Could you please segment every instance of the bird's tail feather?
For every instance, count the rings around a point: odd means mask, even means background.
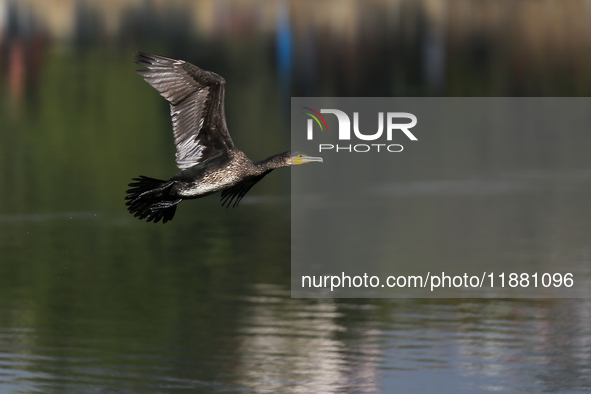
[[[169,189],[173,185],[174,181],[168,181],[160,180],[144,176],[139,176],[138,178],[134,178],[132,183],[128,185],[132,188],[127,191],[126,202],[129,212],[140,219],[146,219],[147,221],[156,223],[162,220],[162,224],[173,219],[176,211],[176,205],[183,200],[172,196]]]

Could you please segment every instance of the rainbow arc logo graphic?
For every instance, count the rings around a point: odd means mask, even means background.
[[[313,112],[315,114],[313,114],[309,112],[302,112],[307,115],[308,115],[315,120],[320,127],[323,132],[324,129],[322,125],[323,123],[326,128],[327,132],[328,131],[328,127],[326,122],[323,116],[318,112],[308,107],[302,107],[305,109]],[[322,121],[322,123],[320,122],[320,118]]]

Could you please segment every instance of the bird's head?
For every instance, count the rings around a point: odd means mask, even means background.
[[[314,162],[323,162],[323,159],[320,157],[313,157],[309,156],[304,153],[300,152],[289,152],[290,158],[289,156],[290,164],[291,165],[299,165]]]

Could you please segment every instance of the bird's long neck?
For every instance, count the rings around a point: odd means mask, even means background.
[[[265,173],[277,168],[286,167],[290,165],[289,161],[286,158],[285,152],[268,157],[267,159],[254,163],[254,165],[260,173]]]

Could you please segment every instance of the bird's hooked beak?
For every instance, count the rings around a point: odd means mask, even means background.
[[[292,165],[299,165],[314,162],[323,162],[323,159],[320,157],[313,157],[307,156],[302,154],[293,159]]]

